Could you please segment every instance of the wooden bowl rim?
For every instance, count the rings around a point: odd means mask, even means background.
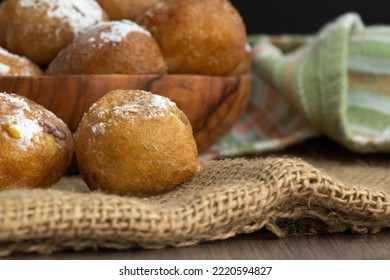
[[[62,119],[72,131],[76,129],[84,112],[88,110],[90,104],[104,95],[102,88],[107,94],[110,90],[123,89],[128,84],[134,90],[133,84],[139,85],[141,89],[148,90],[169,98],[186,114],[190,121],[200,148],[204,150],[214,142],[214,138],[226,132],[231,123],[237,119],[238,113],[245,109],[250,92],[250,78],[249,74],[222,76],[179,74],[166,74],[162,75],[156,74],[130,75],[126,74],[101,74],[96,75],[60,75],[20,76],[0,76],[0,85],[4,85],[0,90],[6,92],[20,94],[40,104]],[[192,89],[193,85],[204,84],[206,88],[196,88],[196,95]],[[225,112],[228,117],[221,117],[221,112]],[[214,134],[210,133],[209,128],[213,128]],[[64,102],[71,105],[64,107]],[[232,107],[227,110],[226,106]]]

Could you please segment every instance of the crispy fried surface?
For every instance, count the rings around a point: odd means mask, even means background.
[[[79,36],[52,61],[47,69],[47,73],[56,75],[59,74],[162,74],[166,73],[166,67],[164,59],[157,43],[150,33],[135,23],[130,21],[112,21],[96,25],[86,30],[83,34]]]
[[[156,39],[166,59],[170,73],[204,74],[211,75],[228,75],[233,71],[244,56],[246,39],[246,29],[243,21],[237,10],[226,0],[185,0],[181,1],[171,0],[162,0],[148,10],[140,21],[143,26],[151,32]]]
[[[24,57],[18,56],[10,53],[0,47],[0,76],[31,76],[42,75],[43,71],[34,63],[30,60]]]
[[[94,105],[90,109],[84,116],[77,131],[74,135],[76,156],[82,176],[92,190],[99,190],[123,195],[146,196],[164,193],[189,180],[193,177],[199,165],[196,144],[192,134],[191,126],[185,114],[177,108],[175,104],[164,98],[141,90],[116,90],[108,93]]]
[[[25,4],[23,0],[19,0],[15,5],[12,16],[9,21],[6,38],[6,45],[7,49],[14,53],[25,56],[33,61],[42,67],[46,67],[49,63],[57,54],[61,50],[69,44],[75,36],[85,28],[104,20],[106,16],[102,8],[93,1],[87,0],[79,0],[79,5],[90,5],[91,9],[80,10],[79,7],[59,1],[38,1],[35,5]]]
[[[43,107],[28,99],[20,96],[0,93],[0,189],[19,187],[27,187],[32,188],[49,186],[57,182],[65,172],[70,163],[73,152],[73,143],[72,136],[65,123]]]
[[[111,20],[128,19],[136,21],[138,17],[144,13],[147,9],[159,1],[160,0],[97,0],[98,2],[107,13]]]

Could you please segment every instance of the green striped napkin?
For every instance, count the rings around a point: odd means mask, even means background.
[[[235,155],[279,149],[319,134],[324,134],[352,150],[363,153],[370,152],[390,152],[390,26],[365,26],[357,13],[347,13],[327,24],[314,36],[260,36],[253,45],[254,59],[252,70],[252,87],[251,100],[247,111],[231,132],[211,149],[214,153],[218,151],[221,155]],[[242,133],[239,127],[252,126]]]

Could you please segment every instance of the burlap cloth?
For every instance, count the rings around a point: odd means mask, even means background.
[[[309,142],[277,154],[248,158],[225,159],[202,162],[203,170],[190,182],[165,195],[146,199],[123,197],[90,191],[78,176],[64,177],[54,188],[43,190],[13,190],[0,192],[0,254],[4,256],[18,252],[30,252],[47,253],[65,249],[78,250],[89,248],[115,248],[120,249],[136,247],[151,248],[162,248],[168,246],[189,246],[201,242],[228,238],[240,233],[249,233],[266,227],[280,237],[289,234],[313,234],[321,232],[334,232],[351,231],[361,233],[375,233],[390,225],[390,186],[389,171],[390,157],[386,155],[356,155],[327,140],[310,140]]]

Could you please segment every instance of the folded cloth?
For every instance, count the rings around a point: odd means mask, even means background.
[[[80,177],[64,177],[62,181],[52,189],[18,190],[9,190],[0,192],[0,256],[29,252],[48,253],[61,250],[80,250],[88,248],[161,248],[171,246],[189,246],[202,242],[228,238],[240,233],[249,233],[266,227],[278,236],[289,234],[314,234],[320,232],[342,232],[348,230],[361,233],[377,232],[390,226],[390,209],[389,180],[387,168],[389,160],[376,161],[373,168],[367,160],[364,165],[349,162],[322,160],[317,155],[314,164],[318,166],[333,168],[334,176],[330,175],[301,160],[283,157],[246,160],[242,159],[202,161],[203,170],[196,175],[194,179],[170,192],[162,195],[148,198],[123,197],[96,192],[90,192]],[[334,178],[343,177],[345,184]],[[356,180],[360,182],[360,186],[355,185]]]
[[[390,26],[365,26],[357,13],[348,13],[327,24],[314,36],[307,36],[306,40],[301,36],[259,36],[259,40],[254,43],[254,60],[252,70],[252,86],[251,101],[246,113],[238,124],[213,149],[223,155],[238,155],[250,152],[262,152],[268,150],[276,150],[320,134],[324,134],[353,151],[364,153],[369,152],[390,152]]]

